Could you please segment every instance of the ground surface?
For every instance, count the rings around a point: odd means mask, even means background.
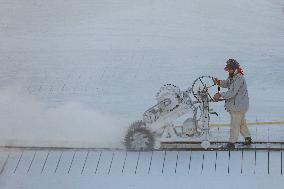
[[[234,152],[220,151],[216,152],[178,151],[131,152],[120,151],[76,149],[72,150],[57,149],[1,149],[0,156],[0,180],[1,188],[6,189],[19,188],[85,188],[169,188],[173,187],[184,188],[192,187],[197,188],[222,188],[226,187],[235,188],[245,187],[254,188],[281,188],[284,182],[282,162],[282,151],[273,152],[271,151],[254,151]]]
[[[250,109],[247,115],[248,122],[283,120],[284,93],[283,82],[284,59],[283,55],[284,49],[283,1],[245,1],[247,0],[229,2],[222,0],[212,1],[181,0],[177,2],[151,1],[146,0],[117,2],[112,0],[104,2],[94,1],[57,1],[39,2],[32,0],[27,2],[2,0],[0,8],[1,16],[0,45],[0,117],[1,139],[9,137],[9,144],[32,144],[36,141],[37,145],[48,146],[56,144],[72,145],[76,147],[108,147],[120,145],[128,126],[134,121],[142,118],[143,112],[156,103],[155,94],[164,83],[174,83],[184,90],[191,86],[195,78],[201,75],[211,75],[226,79],[226,74],[223,69],[225,60],[230,57],[238,58],[245,71],[245,76],[248,84],[250,100]],[[221,102],[211,105],[219,113],[219,117],[211,116],[211,123],[229,123],[229,117]],[[0,144],[6,145],[8,140],[3,140]]]

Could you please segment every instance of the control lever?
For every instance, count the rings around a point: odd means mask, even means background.
[[[220,93],[220,89],[221,91],[219,84],[218,86],[218,93]],[[217,101],[225,101],[225,99],[220,99]]]

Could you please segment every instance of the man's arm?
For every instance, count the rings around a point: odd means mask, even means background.
[[[228,88],[229,86],[229,79],[225,80],[219,80],[219,86],[223,88]]]
[[[237,93],[239,89],[242,85],[244,81],[243,77],[239,77],[239,75],[235,80],[233,84],[232,83],[233,87],[230,87],[228,91],[227,92],[223,92],[221,93],[221,97],[225,99],[229,99],[235,96]]]

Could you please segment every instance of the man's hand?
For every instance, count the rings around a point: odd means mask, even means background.
[[[219,98],[220,100],[221,94],[220,93],[216,93],[213,98],[214,101],[218,102]]]
[[[213,78],[214,85],[215,84],[220,85],[220,80],[217,78]]]

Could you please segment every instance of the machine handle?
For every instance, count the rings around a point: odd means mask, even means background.
[[[218,86],[218,93],[220,93],[220,89],[221,91],[219,84]],[[220,99],[217,101],[225,101],[225,99]]]

